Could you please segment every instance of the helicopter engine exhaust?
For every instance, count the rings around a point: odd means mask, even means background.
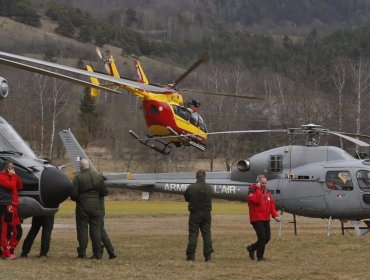
[[[9,93],[9,88],[8,83],[6,79],[0,76],[0,99],[3,99],[7,97]]]
[[[251,165],[251,164],[249,160],[249,159],[245,160],[242,160],[238,161],[237,165],[237,169],[242,172],[248,171],[250,169]]]

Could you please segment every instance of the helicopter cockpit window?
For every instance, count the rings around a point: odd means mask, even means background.
[[[194,113],[191,114],[190,122],[196,126],[198,126],[199,118],[199,114],[194,112]]]
[[[370,172],[367,170],[361,170],[356,173],[357,180],[359,187],[362,191],[369,192],[370,190]]]
[[[349,172],[347,171],[328,171],[326,175],[326,183],[327,189],[332,190],[340,190],[349,191],[353,190],[353,185],[351,177]]]
[[[201,130],[205,132],[207,132],[207,128],[206,127],[205,122],[202,118],[198,113],[194,112],[193,114],[197,114],[198,116],[198,125]]]
[[[7,123],[4,122],[0,122],[0,152],[15,152],[27,157],[34,158],[37,156],[34,153],[28,146],[25,142],[13,128],[12,126]]]
[[[175,114],[188,121],[190,119],[191,113],[185,108],[180,106],[174,105],[173,106],[173,107]]]
[[[271,155],[269,159],[269,169],[270,173],[281,173],[283,170],[283,157],[280,155]]]

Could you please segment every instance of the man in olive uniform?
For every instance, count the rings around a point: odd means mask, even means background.
[[[211,221],[212,199],[212,190],[211,186],[205,183],[206,173],[204,170],[199,170],[196,174],[196,178],[197,180],[195,184],[191,184],[187,189],[184,195],[185,199],[188,203],[188,209],[190,213],[189,218],[188,231],[189,229],[188,244],[186,252],[187,257],[186,261],[195,261],[195,255],[199,230],[200,229],[203,239],[203,253],[206,262],[211,260],[211,255],[213,251],[211,235]]]
[[[34,240],[42,226],[41,240],[41,244],[39,257],[47,257],[50,246],[52,230],[53,230],[55,214],[51,215],[43,216],[33,216],[32,221],[31,227],[23,243],[21,257],[27,257],[32,247]]]
[[[88,230],[91,239],[93,254],[92,259],[101,259],[102,255],[101,236],[101,230],[102,232],[101,223],[103,215],[101,205],[101,197],[106,196],[108,192],[103,179],[102,176],[94,172],[89,169],[90,165],[88,159],[82,159],[80,162],[80,166],[81,174],[77,175],[73,182],[73,189],[70,198],[76,202],[76,217],[77,237],[79,244],[77,250],[79,258],[86,258],[86,251],[88,243]]]

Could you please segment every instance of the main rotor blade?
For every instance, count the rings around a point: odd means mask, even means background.
[[[235,98],[249,99],[260,100],[264,100],[264,98],[255,96],[245,95],[234,95],[226,93],[215,93],[203,91],[198,90],[186,89],[180,89],[180,91],[185,91],[199,93],[211,95],[220,96]]]
[[[32,66],[18,62],[13,61],[1,58],[0,59],[0,63],[10,66],[29,71],[57,78],[78,84],[91,87],[96,88],[100,90],[105,91],[116,94],[121,94],[124,92],[117,91],[113,89],[98,85],[82,80],[56,72],[49,71],[49,70]]]
[[[342,132],[334,131],[337,133],[338,133],[351,136],[354,137],[361,137],[365,138],[370,139],[370,136],[369,135],[359,134],[354,133]]]
[[[365,142],[354,138],[340,133],[331,131],[326,131],[329,133],[345,139],[358,145],[362,147],[370,147],[370,144],[369,144]]]
[[[53,68],[49,73],[55,73],[56,69],[66,71],[72,73],[81,75],[87,77],[94,77],[102,80],[107,81],[114,83],[118,85],[126,86],[138,89],[146,90],[152,92],[175,92],[174,90],[167,88],[160,87],[149,85],[144,84],[137,82],[121,78],[116,78],[108,75],[91,72],[84,70],[55,63],[53,63],[41,60],[13,54],[4,52],[0,52],[0,63],[33,72],[37,72],[40,67],[24,64],[20,67],[15,61],[6,59],[12,59],[21,60],[22,62],[26,62],[38,64],[44,66]],[[53,76],[51,74],[46,74],[46,72],[42,74]],[[27,68],[24,66],[30,66]]]
[[[155,140],[156,139],[166,139],[177,138],[193,136],[212,135],[232,134],[236,134],[253,133],[287,133],[287,129],[277,129],[273,130],[247,130],[229,131],[209,132],[208,133],[188,134],[177,135],[160,136],[144,138],[137,139],[140,141],[145,141],[151,139]]]
[[[179,83],[187,76],[197,67],[202,63],[208,61],[209,58],[208,55],[204,54],[185,72],[172,84],[170,88],[173,88]]]

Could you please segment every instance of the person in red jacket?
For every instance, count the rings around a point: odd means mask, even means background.
[[[272,216],[276,221],[280,221],[278,214],[276,210],[274,200],[269,191],[266,187],[267,183],[267,178],[263,175],[259,175],[257,178],[257,183],[250,186],[249,191],[247,198],[249,209],[250,221],[256,233],[257,237],[257,241],[251,245],[247,246],[247,250],[249,254],[249,256],[253,261],[255,258],[255,251],[257,251],[257,261],[263,261],[265,260],[264,256],[265,246],[269,241],[271,237],[270,224],[270,216]]]
[[[0,187],[7,189],[11,189],[11,199],[10,203],[6,206],[6,210],[5,214],[2,218],[1,223],[1,250],[2,258],[9,259],[16,259],[15,253],[15,249],[19,242],[21,238],[22,234],[22,229],[18,212],[19,199],[18,198],[18,191],[23,188],[22,182],[19,176],[15,172],[13,163],[9,162],[4,162],[3,167],[3,172],[0,173]]]

